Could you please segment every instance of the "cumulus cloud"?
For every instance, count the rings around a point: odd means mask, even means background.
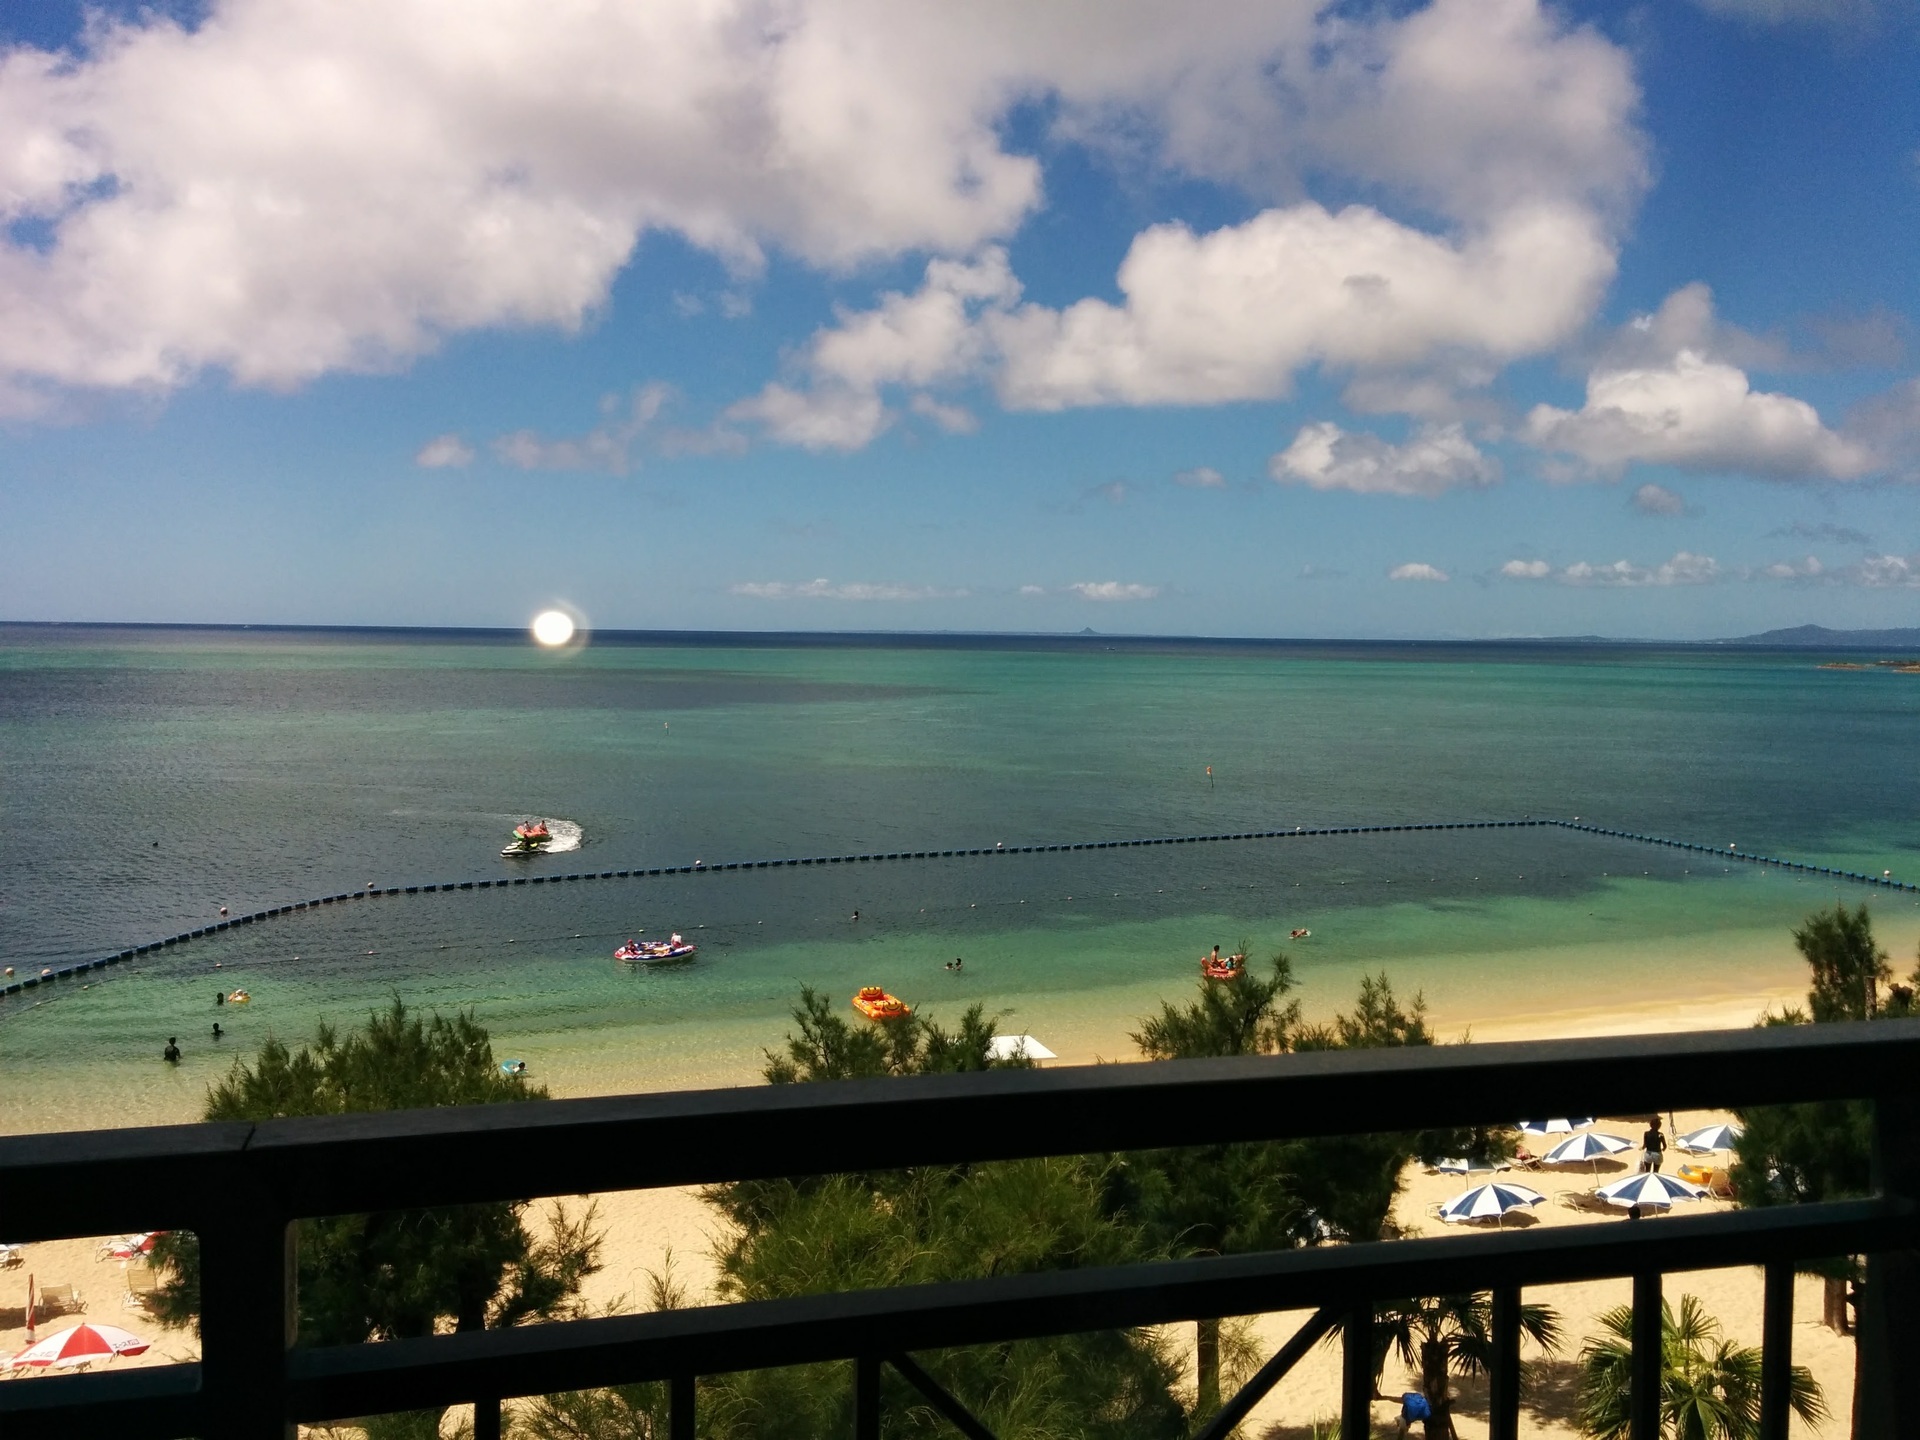
[[[1495,484],[1500,480],[1500,465],[1478,449],[1466,436],[1460,424],[1422,427],[1404,444],[1393,444],[1369,433],[1349,433],[1330,421],[1303,426],[1287,449],[1271,457],[1268,474],[1278,483],[1306,485],[1315,489],[1432,497],[1458,487],[1481,488]]]
[[[1787,561],[1775,562],[1762,567],[1756,573],[1758,578],[1787,581],[1799,580],[1804,581],[1821,579],[1827,572],[1821,561],[1811,555],[1797,562]]]
[[[1636,488],[1629,499],[1633,508],[1643,514],[1665,517],[1679,516],[1686,513],[1686,503],[1683,498],[1671,490],[1653,483],[1645,483]]]
[[[882,387],[893,385],[920,387],[962,379],[980,368],[990,341],[974,320],[984,307],[1009,305],[1020,291],[1002,248],[992,246],[972,262],[935,260],[927,266],[921,287],[911,294],[889,292],[873,310],[841,313],[837,324],[817,331],[796,364],[795,383],[774,382],[727,410],[729,419],[760,425],[772,439],[814,450],[854,450],[866,445],[890,424],[894,416],[881,397]],[[943,413],[956,418],[966,413],[923,394],[915,399],[916,408],[938,420]]]
[[[1175,485],[1185,488],[1196,489],[1227,489],[1227,481],[1220,471],[1211,467],[1201,466],[1176,472],[1172,478]]]
[[[447,433],[428,441],[414,456],[414,463],[423,468],[460,468],[470,464],[475,457],[475,452],[458,433]]]
[[[493,452],[502,462],[527,470],[588,471],[625,475],[636,462],[631,452],[642,434],[651,426],[672,393],[670,387],[658,383],[640,386],[625,403],[617,396],[606,397],[602,403],[603,422],[581,436],[549,438],[532,429],[524,429],[497,437],[492,443]]]
[[[181,24],[159,7],[95,21],[71,54],[17,46],[0,59],[0,220],[35,239],[0,242],[0,374],[21,385],[170,388],[214,367],[247,384],[291,386],[331,370],[391,368],[433,348],[445,334],[486,326],[581,327],[646,232],[670,231],[750,278],[771,246],[829,270],[914,252],[964,256],[1013,233],[1043,199],[1039,161],[1006,148],[1007,116],[1039,101],[1057,138],[1233,186],[1276,210],[1238,248],[1271,244],[1320,293],[1279,353],[1221,361],[1227,391],[1273,381],[1287,354],[1343,361],[1335,325],[1402,308],[1425,339],[1353,347],[1402,355],[1438,340],[1506,351],[1568,322],[1610,272],[1615,219],[1641,191],[1646,172],[1627,52],[1531,0],[1439,0],[1410,14],[1343,15],[1315,0],[1194,0],[1173,24],[1153,0],[1050,7],[996,0],[965,7],[905,7],[876,0],[722,0],[699,6],[474,7],[451,0],[393,0],[368,10],[316,0],[211,0],[198,24]],[[1061,324],[1033,314],[1024,333],[1021,404],[1065,404],[1078,394],[1178,394],[1173,375],[1072,374],[1096,315]],[[1247,264],[1229,238],[1206,245],[1171,235],[1146,242],[1120,327],[1154,339],[1156,295],[1207,288],[1154,273],[1155,263]],[[1364,208],[1335,215],[1296,205],[1305,176],[1337,173],[1459,230],[1456,239],[1411,232]],[[1449,275],[1494,312],[1478,318],[1422,292]],[[1340,267],[1324,247],[1361,242],[1366,270]],[[844,437],[860,405],[839,405],[839,421],[795,433]],[[1249,273],[1244,288],[1273,305],[1271,280]]]
[[[963,406],[942,402],[927,394],[921,393],[913,396],[909,407],[913,413],[931,420],[942,430],[951,434],[972,433],[978,429],[978,421],[974,414]]]
[[[1422,562],[1409,562],[1392,568],[1388,573],[1388,578],[1393,581],[1446,582],[1450,580],[1450,576],[1442,570],[1430,564]]]
[[[1067,590],[1084,600],[1100,602],[1123,602],[1152,600],[1160,595],[1162,589],[1158,586],[1109,580],[1096,582],[1077,582],[1067,586]]]
[[[1667,363],[1593,372],[1588,376],[1585,405],[1577,412],[1539,404],[1528,416],[1524,434],[1535,445],[1572,456],[1598,473],[1616,473],[1633,463],[1664,464],[1695,471],[1742,473],[1783,480],[1847,480],[1874,469],[1873,455],[1863,446],[1825,427],[1812,405],[1791,396],[1752,390],[1742,370],[1683,348]]]
[[[1866,557],[1856,565],[1847,568],[1843,575],[1848,582],[1867,588],[1920,588],[1920,555],[1904,556],[1875,554]]]
[[[1551,573],[1552,567],[1547,561],[1535,559],[1531,560],[1512,559],[1506,562],[1500,567],[1500,574],[1508,578],[1523,579],[1544,579]]]
[[[825,577],[806,582],[739,582],[728,587],[731,594],[750,598],[775,600],[816,599],[862,602],[882,601],[897,602],[966,597],[969,592],[963,589],[945,590],[934,587],[885,583],[853,582],[833,582]]]
[[[1721,569],[1712,557],[1680,550],[1671,559],[1651,568],[1643,568],[1623,559],[1607,564],[1576,562],[1565,567],[1554,577],[1562,584],[1579,587],[1626,588],[1709,584],[1721,578]]]

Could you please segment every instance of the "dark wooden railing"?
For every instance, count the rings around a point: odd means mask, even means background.
[[[503,1106],[0,1138],[0,1235],[25,1241],[163,1228],[196,1231],[203,1251],[201,1362],[0,1384],[0,1437],[203,1437],[207,1440],[285,1440],[294,1424],[475,1401],[478,1435],[497,1433],[500,1399],[637,1381],[669,1381],[673,1437],[692,1437],[695,1376],[838,1359],[854,1360],[856,1440],[879,1436],[880,1367],[890,1365],[966,1436],[989,1433],[911,1359],[916,1351],[1205,1317],[1313,1309],[1313,1319],[1201,1433],[1219,1438],[1334,1324],[1344,1325],[1343,1438],[1368,1434],[1373,1302],[1414,1295],[1491,1291],[1494,1297],[1493,1440],[1518,1436],[1518,1304],[1523,1287],[1609,1277],[1633,1278],[1635,1440],[1655,1440],[1661,1274],[1752,1264],[1766,1269],[1764,1437],[1785,1440],[1793,1266],[1821,1256],[1868,1255],[1860,1312],[1862,1436],[1920,1436],[1920,1394],[1901,1371],[1920,1351],[1920,1021],[1141,1064],[687,1092]],[[292,1222],[320,1215],[931,1164],[1509,1121],[1516,1113],[1632,1113],[1858,1098],[1875,1103],[1875,1194],[1862,1199],[1660,1220],[1362,1244],[823,1295],[331,1348],[300,1347],[294,1328]]]

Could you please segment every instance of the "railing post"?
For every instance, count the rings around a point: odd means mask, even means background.
[[[473,1440],[501,1440],[502,1430],[502,1406],[499,1397],[480,1397],[474,1403]]]
[[[1765,1268],[1760,1430],[1760,1440],[1788,1440],[1792,1351],[1792,1332],[1795,1274],[1792,1262],[1772,1261]]]
[[[1631,1372],[1629,1398],[1630,1440],[1660,1440],[1663,1381],[1663,1329],[1662,1278],[1658,1272],[1634,1275],[1632,1294]]]
[[[1920,1355],[1920,1253],[1908,1249],[1869,1255],[1859,1297],[1857,1335],[1859,1384],[1856,1392],[1853,1434],[1861,1436],[1906,1436],[1920,1434],[1920,1394],[1915,1393],[1911,1373],[1915,1355]],[[1901,1094],[1875,1097],[1873,1175],[1876,1191],[1886,1197],[1920,1204],[1920,1077]]]
[[[696,1378],[691,1374],[680,1374],[672,1377],[669,1383],[669,1440],[694,1440],[695,1430]]]
[[[1371,1440],[1371,1408],[1374,1390],[1373,1347],[1374,1306],[1370,1298],[1351,1302],[1344,1319],[1341,1430],[1341,1440]]]
[[[1493,1291],[1491,1320],[1492,1360],[1490,1376],[1489,1440],[1518,1440],[1520,1383],[1520,1318],[1521,1292],[1516,1286]]]
[[[207,1440],[294,1440],[295,1428],[288,1420],[286,1398],[287,1351],[296,1338],[295,1231],[261,1188],[239,1182],[231,1187],[220,1210],[204,1218],[198,1234],[201,1253],[201,1308],[200,1329]]]
[[[879,1440],[880,1426],[879,1384],[881,1362],[878,1357],[860,1356],[855,1361],[854,1414],[854,1440]]]

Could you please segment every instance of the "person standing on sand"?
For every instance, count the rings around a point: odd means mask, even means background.
[[[1659,1116],[1651,1117],[1650,1125],[1643,1137],[1643,1157],[1640,1169],[1642,1173],[1657,1173],[1661,1168],[1667,1143],[1661,1128]]]

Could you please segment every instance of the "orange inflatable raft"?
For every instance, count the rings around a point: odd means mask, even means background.
[[[909,1014],[910,1010],[906,1003],[877,986],[869,986],[861,989],[852,1000],[853,1007],[866,1018],[878,1021],[901,1018]]]

